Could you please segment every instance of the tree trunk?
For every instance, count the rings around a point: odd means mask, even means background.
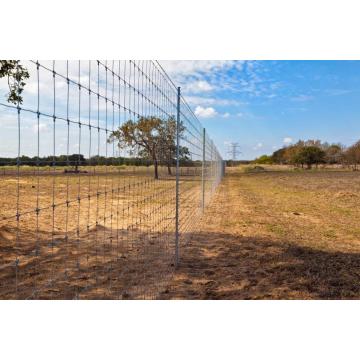
[[[171,166],[171,164],[168,164],[167,168],[168,166],[168,175],[172,175]]]
[[[158,172],[158,162],[156,158],[154,160],[154,177],[157,181],[159,179]]]

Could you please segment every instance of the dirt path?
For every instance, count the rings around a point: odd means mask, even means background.
[[[327,299],[360,298],[360,247],[356,199],[360,195],[359,180],[343,174],[325,176],[311,175],[273,174],[240,174],[235,172],[227,176],[220,186],[216,196],[207,210],[199,233],[192,237],[187,245],[181,248],[181,264],[172,282],[160,297],[164,299]],[[349,198],[343,199],[343,189],[349,189],[349,182],[353,185]],[[334,183],[338,184],[331,197],[327,192]]]

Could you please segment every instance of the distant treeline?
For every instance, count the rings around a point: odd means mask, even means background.
[[[226,166],[228,167],[232,167],[240,165],[247,165],[251,163],[251,161],[249,160],[226,160]]]
[[[31,166],[71,166],[75,167],[82,166],[111,165],[122,166],[120,165],[131,166],[149,166],[153,164],[153,161],[145,158],[127,157],[116,157],[94,156],[90,158],[85,158],[84,154],[73,154],[68,156],[66,155],[53,156],[37,157],[22,156],[18,158],[10,158],[0,157],[0,166],[16,166],[17,164]],[[181,166],[196,166],[202,162],[182,159],[180,162]],[[175,166],[175,160],[173,165]]]
[[[303,168],[305,165],[309,170],[313,165],[326,164],[332,165],[337,164],[352,167],[356,170],[360,163],[360,140],[351,146],[347,147],[339,143],[331,144],[325,142],[323,143],[319,140],[308,140],[306,141],[300,140],[296,143],[288,146],[285,146],[275,151],[271,156],[267,155],[263,155],[253,161],[253,163],[262,164],[284,164],[297,166]]]

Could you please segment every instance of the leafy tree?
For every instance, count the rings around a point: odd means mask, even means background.
[[[331,164],[337,164],[343,161],[344,155],[343,146],[342,146],[339,144],[333,144],[323,148],[325,152],[325,159],[326,163]]]
[[[306,146],[299,150],[299,151],[294,157],[299,163],[306,164],[308,169],[311,169],[312,165],[314,164],[318,165],[319,163],[323,163],[325,158],[325,153],[323,150],[316,146]]]
[[[295,165],[302,164],[301,157],[302,156],[299,156],[300,151],[304,148],[304,143],[303,141],[299,141],[299,142],[286,148],[284,157],[285,155],[286,162],[287,164],[291,164]]]
[[[137,120],[129,120],[120,126],[117,130],[113,131],[108,140],[110,142],[117,141],[119,148],[128,149],[132,152],[137,151],[138,155],[145,159],[149,159],[153,162],[154,168],[154,175],[155,179],[159,179],[158,170],[159,163],[165,163],[168,168],[168,173],[171,174],[171,168],[176,158],[176,122],[174,118],[163,120],[153,116],[141,117]],[[189,154],[188,148],[182,147],[179,150],[181,158],[187,158]],[[183,132],[185,128],[181,124],[179,132]]]
[[[278,150],[277,150],[273,153],[272,158],[273,162],[277,164],[282,164],[286,163],[285,155],[286,149],[287,148],[282,148]]]
[[[168,171],[168,175],[172,175],[171,167],[175,165],[176,161],[176,149],[177,151],[176,142],[176,137],[177,123],[175,117],[171,117],[167,120],[162,122],[159,133],[160,137],[160,143],[158,157],[161,162],[162,163],[166,164]],[[190,153],[188,148],[183,146],[179,146],[179,160],[183,161],[190,160]],[[185,130],[184,124],[180,123],[179,128],[179,133],[180,137]]]
[[[257,158],[252,162],[255,164],[272,164],[273,162],[273,158],[270,156],[266,155],[263,155],[258,158]]]
[[[80,154],[71,154],[73,155],[69,155],[69,163],[73,165],[74,167],[74,171],[76,172],[80,171],[78,169],[79,166],[83,166],[86,165],[86,161],[84,155]]]
[[[154,166],[154,175],[155,179],[158,179],[158,156],[160,144],[160,132],[162,120],[156,117],[151,116],[147,117],[140,117],[137,121],[129,120],[123,124],[116,130],[112,132],[109,138],[108,142],[118,141],[118,147],[123,149],[130,148],[130,151],[139,150],[142,156],[151,158]]]
[[[27,69],[21,65],[19,60],[0,60],[0,78],[6,77],[9,89],[9,92],[7,96],[7,101],[16,105],[22,104],[23,99],[21,95],[24,89],[25,84],[24,80],[29,78],[29,73]]]
[[[345,158],[348,164],[353,166],[355,171],[356,169],[357,171],[357,165],[360,164],[360,141],[358,141],[347,149],[345,153]]]

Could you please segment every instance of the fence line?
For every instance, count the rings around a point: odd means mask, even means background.
[[[0,152],[1,199],[0,222],[0,298],[42,298],[46,299],[71,298],[157,298],[166,288],[170,277],[181,259],[181,251],[186,251],[186,242],[196,234],[201,217],[223,175],[223,162],[216,147],[172,80],[157,61],[138,60],[98,61],[35,61],[21,62],[31,74],[16,105],[6,101],[7,84],[4,78],[0,80],[0,117],[2,124]]]

